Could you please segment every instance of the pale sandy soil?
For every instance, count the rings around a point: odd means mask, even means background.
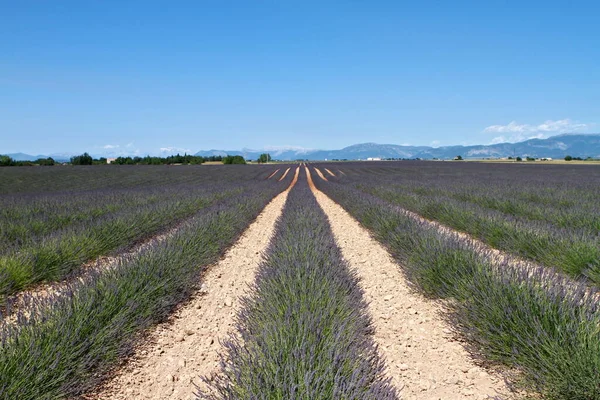
[[[334,234],[344,257],[357,272],[360,278],[374,323],[375,332],[374,338],[386,360],[389,375],[397,388],[401,390],[401,397],[406,400],[421,399],[425,400],[484,399],[496,396],[501,399],[509,399],[508,391],[501,378],[477,366],[457,340],[441,315],[443,310],[440,304],[425,298],[410,289],[398,266],[386,250],[370,236],[368,232],[341,207],[315,188],[311,185],[319,203],[328,216]]]
[[[115,376],[96,392],[86,395],[84,399],[194,399],[195,383],[203,387],[200,376],[209,376],[218,371],[219,361],[220,341],[228,337],[229,333],[233,332],[233,321],[239,306],[238,298],[254,280],[255,273],[274,230],[275,221],[281,213],[289,191],[297,181],[299,169],[297,167],[294,179],[289,188],[271,201],[235,244],[227,252],[222,260],[208,269],[203,279],[202,287],[189,302],[180,308],[167,323],[161,324],[149,334],[145,343],[141,344],[132,357],[116,372]]]
[[[319,177],[325,181],[329,181],[327,179],[319,169],[315,167],[312,168],[315,170]]]
[[[333,172],[326,168],[324,168],[327,173],[331,176],[334,176],[335,178],[335,174]]]
[[[508,399],[507,390],[501,379],[474,364],[441,316],[443,309],[438,303],[424,298],[409,288],[398,266],[383,247],[370,237],[369,233],[339,206],[313,186],[317,200],[328,216],[334,234],[344,256],[359,275],[375,328],[374,338],[386,360],[389,375],[404,399],[440,400],[497,398]],[[86,395],[85,399],[194,399],[195,384],[205,387],[199,378],[219,371],[219,353],[223,353],[219,342],[234,332],[233,321],[239,305],[238,299],[252,281],[274,229],[274,223],[281,213],[289,189],[270,203],[219,263],[209,268],[203,279],[202,287],[192,300],[177,311],[170,321],[157,327],[129,360],[116,372],[115,376],[96,392]],[[298,180],[299,166],[291,186]]]
[[[287,175],[291,168],[287,168],[284,173],[278,181],[282,181]]]
[[[280,169],[276,169],[267,179],[269,179],[275,175]]]

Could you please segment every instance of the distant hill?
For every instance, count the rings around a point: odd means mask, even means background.
[[[584,158],[589,157],[600,158],[600,134],[562,134],[545,139],[532,139],[517,143],[502,143],[489,145],[453,146],[434,147],[426,146],[407,146],[388,144],[365,143],[352,145],[339,150],[311,150],[303,149],[253,150],[249,149],[235,150],[211,150],[199,151],[196,155],[208,157],[212,156],[241,155],[247,159],[256,160],[263,153],[268,152],[274,159],[285,160],[327,160],[340,159],[355,160],[371,158],[440,159],[451,159],[459,155],[465,158],[499,158],[513,156],[541,158],[563,158],[567,155]],[[59,162],[68,161],[73,154],[57,153],[46,155],[33,155],[22,153],[6,154],[17,161],[24,161],[50,157]],[[100,157],[100,154],[91,154],[95,157]]]
[[[312,160],[322,160],[345,159],[352,160],[372,158],[392,158],[451,159],[459,155],[465,158],[497,158],[513,156],[541,158],[563,158],[567,155],[584,158],[589,157],[600,158],[600,134],[562,134],[545,139],[532,139],[517,143],[502,143],[489,145],[453,146],[434,147],[426,146],[406,146],[390,144],[362,143],[354,145],[338,150],[285,150],[279,151],[233,150],[229,151],[221,150],[214,150],[200,151],[195,154],[201,156],[224,155],[241,155],[248,159],[257,159],[261,153],[268,152],[274,159],[287,160],[305,159]]]
[[[273,159],[284,160],[290,160],[303,159],[307,158],[306,156],[319,151],[311,150],[286,149],[272,150],[252,150],[248,149],[236,150],[213,150],[203,150],[196,153],[195,155],[204,157],[234,155],[240,155],[247,159],[254,160],[258,159],[261,154],[265,153],[269,153]]]
[[[23,153],[14,153],[10,154],[6,154],[14,160],[19,161],[31,161],[36,160],[42,158],[47,158],[47,156],[39,155],[35,156]]]
[[[22,153],[10,153],[5,155],[7,155],[16,161],[34,161],[41,158],[46,159],[44,158],[52,157],[55,161],[60,162],[65,162],[70,161],[71,155],[67,154],[61,154],[39,155],[33,155]]]

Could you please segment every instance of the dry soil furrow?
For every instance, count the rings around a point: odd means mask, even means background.
[[[220,346],[219,341],[225,339],[233,328],[234,318],[239,306],[238,298],[254,280],[255,273],[274,231],[275,222],[281,213],[289,191],[297,180],[299,168],[294,179],[289,188],[271,201],[236,243],[216,265],[210,267],[203,278],[202,287],[192,300],[176,312],[170,321],[159,326],[148,335],[147,341],[138,348],[135,354],[115,376],[96,392],[84,397],[88,399],[194,399],[195,384],[202,386],[200,376],[209,376],[218,371]]]
[[[333,172],[326,168],[323,169],[331,176],[334,176],[335,178],[335,174]]]
[[[319,177],[325,181],[329,181],[327,179],[319,169],[315,167],[312,168],[315,170]]]
[[[294,177],[288,190],[290,190],[296,183],[297,182],[300,170],[300,167],[297,167],[295,173]]]
[[[386,360],[388,372],[397,388],[401,389],[401,397],[406,400],[418,399],[425,400],[483,399],[497,396],[503,399],[508,399],[508,391],[501,379],[476,366],[467,352],[456,340],[450,328],[439,314],[444,311],[440,305],[412,291],[407,284],[398,266],[386,250],[370,236],[368,232],[341,207],[311,184],[317,200],[327,215],[335,237],[344,257],[359,275],[375,328],[374,338]]]
[[[267,179],[269,179],[273,177],[280,169],[276,169]]]
[[[278,181],[282,181],[287,175],[291,168],[292,167],[288,168],[287,168],[284,173]]]

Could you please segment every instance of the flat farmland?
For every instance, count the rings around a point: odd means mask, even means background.
[[[423,162],[406,163],[379,163],[368,168],[361,164],[345,164],[345,183],[366,194],[477,238],[494,248],[561,270],[574,277],[584,277],[595,283],[600,283],[600,169],[594,165],[582,166],[471,163]]]
[[[446,162],[353,162],[233,166],[107,166],[0,169],[0,399],[70,398],[99,399],[486,399],[600,399],[600,313],[598,307],[600,271],[600,167],[593,165],[536,165]]]

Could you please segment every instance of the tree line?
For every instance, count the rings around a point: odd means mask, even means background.
[[[119,157],[111,161],[111,164],[122,165],[169,165],[176,164],[195,165],[202,164],[206,162],[221,162],[224,164],[246,164],[246,160],[241,156],[208,156],[206,157],[186,154],[182,155],[178,154],[165,157],[147,156],[143,157],[135,156]],[[50,157],[46,158],[41,158],[34,161],[17,161],[7,155],[0,155],[0,166],[20,166],[49,165],[62,164]],[[72,165],[104,165],[108,163],[106,157],[94,158],[86,152],[83,154],[71,157],[68,163]],[[269,154],[262,154],[257,162],[269,162],[271,158]]]
[[[141,157],[137,156],[133,157],[119,157],[113,160],[111,164],[124,165],[159,165],[182,164],[198,165],[208,161],[222,161],[222,156],[215,156],[205,157],[185,154],[183,155],[178,154],[166,157],[149,156]]]
[[[56,162],[52,157],[45,158],[41,158],[34,161],[19,161],[15,160],[9,156],[5,155],[0,155],[0,166],[29,166],[38,165],[51,166],[56,164]]]

